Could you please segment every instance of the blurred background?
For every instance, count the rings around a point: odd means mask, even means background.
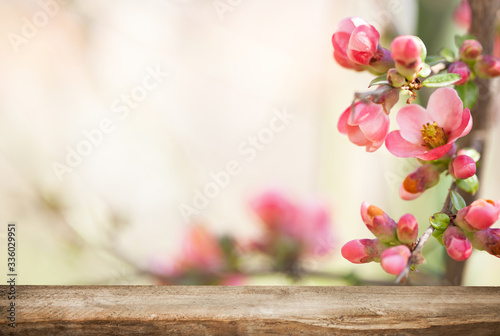
[[[220,0],[84,0],[5,0],[0,3],[0,111],[0,212],[5,229],[0,235],[5,243],[7,221],[15,221],[18,226],[18,271],[20,284],[148,284],[161,282],[148,271],[165,273],[186,249],[186,236],[198,224],[214,235],[236,237],[242,254],[262,235],[263,224],[250,205],[253,198],[269,189],[278,190],[296,203],[318,198],[330,213],[328,253],[311,252],[302,264],[318,276],[304,276],[299,281],[281,273],[261,272],[236,282],[243,284],[272,284],[341,285],[356,283],[352,278],[391,282],[394,277],[384,273],[378,264],[353,265],[340,256],[340,247],[352,238],[373,238],[358,214],[362,200],[378,206],[396,220],[405,213],[413,212],[419,221],[421,234],[428,225],[428,216],[441,209],[450,181],[446,179],[413,202],[399,200],[398,190],[403,178],[417,166],[415,161],[395,158],[384,148],[369,154],[349,142],[336,128],[337,118],[350,105],[354,91],[365,91],[372,76],[343,69],[332,60],[331,36],[338,22],[346,16],[360,16],[390,37],[407,33],[421,36],[432,54],[445,45],[454,48],[452,35],[466,31],[452,22],[452,11],[459,1],[337,0],[298,1]],[[484,252],[475,251],[466,266],[464,285],[500,285],[500,260]],[[489,147],[479,196],[499,199],[498,148]],[[420,267],[433,277],[443,272],[444,249],[433,240],[423,251],[428,263]],[[0,259],[0,269],[6,269],[6,256]],[[491,136],[492,143],[498,142],[496,130]],[[321,272],[343,275],[321,277]]]

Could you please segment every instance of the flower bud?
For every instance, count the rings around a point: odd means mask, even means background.
[[[377,95],[373,95],[369,98],[373,103],[382,105],[383,111],[384,109],[385,114],[389,115],[391,110],[394,105],[398,102],[399,98],[400,89],[396,88],[391,88],[388,86],[383,86],[384,90],[385,89],[382,93]]]
[[[424,164],[415,171],[407,176],[403,182],[400,188],[400,195],[401,199],[406,200],[411,200],[415,199],[421,195],[424,191],[436,185],[439,181],[440,175],[440,171],[435,165],[431,164]]]
[[[411,244],[417,239],[418,235],[418,223],[415,217],[411,214],[406,214],[401,217],[397,224],[397,236],[399,241],[405,244]]]
[[[459,49],[459,56],[461,60],[468,61],[473,61],[477,59],[482,53],[483,49],[481,44],[479,41],[472,39],[468,39],[470,40],[465,40]]]
[[[479,250],[487,252],[495,256],[500,257],[500,228],[489,228],[485,230],[478,231],[473,235],[472,242],[473,247]]]
[[[374,27],[369,25],[366,21],[358,17],[350,17],[340,21],[335,32],[332,37],[332,44],[334,48],[334,58],[341,66],[358,71],[365,70],[361,65],[368,65],[371,59],[378,49],[379,33]]]
[[[391,69],[390,68],[387,74],[387,79],[390,85],[398,88],[406,84],[407,82],[405,77],[398,73],[396,69],[394,68]]]
[[[421,40],[415,36],[405,35],[396,37],[392,42],[391,47],[392,56],[395,61],[397,71],[409,80],[413,80],[415,76],[421,69],[422,57],[421,59],[422,49]]]
[[[453,15],[453,21],[458,25],[463,28],[467,29],[468,31],[470,27],[472,14],[470,6],[468,0],[462,0],[459,5],[455,8]]]
[[[471,70],[467,64],[461,61],[456,61],[458,62],[454,62],[449,66],[448,71],[448,73],[453,73],[461,75],[461,79],[455,83],[453,84],[456,85],[462,85],[466,83],[469,80],[472,73]]]
[[[394,67],[394,61],[390,51],[384,48],[379,45],[376,53],[375,53],[370,61],[368,70],[376,75],[380,75],[387,72],[389,69]]]
[[[459,228],[455,226],[451,225],[444,231],[442,239],[445,246],[449,256],[453,259],[457,261],[461,261],[465,260],[469,258],[472,252],[472,245],[463,231]]]
[[[478,59],[474,66],[474,70],[477,75],[482,78],[496,77],[500,75],[500,58],[494,56],[488,55],[481,55]]]
[[[462,179],[466,179],[472,176],[476,173],[476,164],[474,160],[470,157],[466,155],[459,155],[450,162],[449,167],[449,173],[455,178]]]
[[[341,253],[343,257],[351,262],[356,264],[367,263],[373,261],[380,262],[380,255],[384,249],[384,245],[377,239],[357,239],[347,242],[341,249]]]
[[[381,265],[384,270],[385,271],[390,274],[397,275],[401,273],[405,268],[411,255],[411,251],[407,246],[403,245],[398,245],[387,249],[382,253],[381,258]]]
[[[385,243],[394,242],[397,240],[396,235],[396,222],[392,219],[381,209],[366,202],[363,202],[361,206],[361,215],[364,222],[368,228],[381,242]]]
[[[500,213],[500,201],[487,200],[483,199],[480,199],[475,201],[468,206],[462,209],[458,212],[454,223],[464,230],[470,232],[487,229],[497,221]]]

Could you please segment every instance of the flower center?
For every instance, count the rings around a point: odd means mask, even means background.
[[[433,124],[428,123],[423,125],[421,132],[424,144],[423,145],[431,149],[447,144],[448,137],[445,133],[444,129],[438,126],[436,122],[431,123]]]

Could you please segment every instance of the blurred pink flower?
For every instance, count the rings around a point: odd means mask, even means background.
[[[464,62],[460,61],[456,61],[451,64],[448,69],[448,73],[452,73],[459,74],[462,78],[453,85],[462,85],[466,84],[469,79],[470,79],[472,72],[468,65]]]
[[[452,147],[455,141],[460,137],[467,135],[472,127],[472,120],[470,112],[468,108],[463,109],[463,103],[454,89],[448,88],[439,88],[430,97],[427,108],[425,109],[419,105],[405,105],[399,112],[397,116],[397,122],[401,129],[397,131],[392,131],[387,137],[386,142],[386,146],[389,151],[396,156],[401,157],[416,157],[423,160],[429,161],[438,159],[445,155]]]
[[[468,2],[468,0],[462,0],[459,5],[455,8],[453,15],[453,19],[456,24],[461,27],[467,30],[469,30],[471,22],[472,15],[470,6]]]
[[[188,230],[188,231],[181,247],[182,255],[178,264],[180,269],[193,268],[207,272],[213,272],[222,268],[224,263],[223,254],[218,241],[207,229],[201,226],[194,226]]]
[[[381,105],[362,101],[357,101],[354,106],[354,112],[350,105],[342,114],[339,119],[337,127],[340,133],[346,134],[351,142],[359,146],[365,146],[367,152],[373,152],[382,146],[389,130],[389,118]]]

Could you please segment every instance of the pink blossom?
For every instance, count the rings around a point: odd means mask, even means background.
[[[475,232],[473,236],[472,243],[473,247],[479,250],[487,252],[497,257],[500,257],[500,228],[488,228],[488,229]]]
[[[456,61],[451,64],[448,69],[448,73],[453,73],[461,75],[461,79],[454,84],[455,85],[464,85],[469,80],[472,73],[472,72],[468,65],[464,62],[460,61]]]
[[[333,246],[331,231],[331,221],[328,208],[325,204],[318,200],[311,200],[297,204],[293,203],[280,192],[275,190],[271,190],[260,195],[253,199],[250,204],[253,209],[262,221],[266,229],[265,241],[253,246],[257,246],[262,250],[272,250],[273,245],[278,244],[283,237],[294,243],[299,250],[304,254],[309,255],[324,255],[330,252]]]
[[[405,244],[409,244],[414,243],[418,236],[418,223],[415,217],[411,214],[404,214],[400,219],[397,224],[397,236],[399,241]]]
[[[357,239],[348,242],[342,247],[341,252],[342,256],[346,259],[353,263],[357,264],[366,263],[373,261],[380,262],[380,256],[385,247],[378,239]]]
[[[347,134],[350,141],[359,146],[365,146],[367,152],[372,152],[381,147],[388,133],[389,127],[389,118],[387,114],[385,114],[382,106],[368,102],[359,101],[355,104],[353,112],[351,106],[350,106],[342,113],[337,126],[340,133]]]
[[[471,22],[472,14],[470,6],[468,2],[468,0],[462,0],[459,5],[455,8],[453,15],[453,19],[455,23],[461,27],[466,29],[467,30],[469,29]]]
[[[395,37],[391,44],[391,52],[398,72],[409,80],[413,79],[416,73],[418,73],[421,69],[422,60],[421,56],[422,52],[422,45],[420,39],[414,36],[406,35]]]
[[[397,240],[396,233],[396,222],[391,218],[381,209],[366,202],[363,202],[361,206],[361,216],[363,221],[366,225],[369,230],[381,241],[385,243],[393,242]]]
[[[388,273],[393,275],[397,275],[401,273],[407,265],[412,252],[410,250],[406,245],[398,245],[387,249],[382,253],[381,258],[381,265],[384,270]]]
[[[458,211],[455,221],[455,224],[462,228],[463,230],[473,232],[471,231],[483,230],[488,228],[494,224],[498,220],[500,213],[500,201],[496,200],[497,201],[480,199],[473,202],[468,206]]]
[[[216,238],[202,226],[194,226],[188,230],[188,231],[181,247],[182,254],[178,264],[179,268],[182,269],[194,268],[206,272],[213,272],[219,270],[224,265],[223,254],[219,244]]]
[[[424,164],[415,171],[408,175],[402,183],[399,192],[401,199],[406,200],[412,200],[417,198],[426,190],[435,186],[439,182],[440,176],[441,171],[435,165],[431,164]]]
[[[479,57],[474,66],[474,70],[476,74],[480,77],[485,78],[495,77],[500,76],[500,58],[494,56],[488,55],[483,55]]]
[[[340,21],[335,32],[332,37],[332,42],[334,49],[334,57],[341,66],[359,71],[363,69],[360,65],[368,65],[371,59],[377,51],[378,47],[379,33],[374,27],[370,25],[364,20],[358,17],[350,17]]]
[[[444,246],[445,246],[449,256],[453,259],[457,261],[461,261],[465,260],[469,258],[472,252],[472,245],[463,231],[458,227],[451,225],[449,225],[443,234],[442,239]]]
[[[426,109],[418,105],[405,105],[399,112],[397,116],[397,122],[401,129],[388,134],[386,141],[386,146],[389,151],[396,156],[401,157],[416,157],[423,160],[429,161],[438,159],[445,155],[453,146],[454,142],[459,138],[468,134],[472,126],[472,120],[469,108],[463,109],[463,104],[456,91],[450,88],[439,88],[431,95]]]
[[[465,40],[462,44],[459,49],[459,56],[461,60],[468,61],[473,61],[475,60],[482,54],[483,48],[480,42],[476,40],[472,39],[468,39],[470,40]]]
[[[473,176],[476,172],[476,164],[474,160],[470,156],[466,155],[459,155],[451,161],[449,165],[449,173],[454,177],[460,179],[466,179]]]

